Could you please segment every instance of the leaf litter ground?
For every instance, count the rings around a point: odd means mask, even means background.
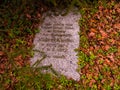
[[[91,88],[99,90],[119,90],[120,88],[120,47],[120,3],[116,3],[113,1],[106,3],[106,6],[102,6],[104,5],[100,2],[98,7],[98,11],[92,15],[88,10],[87,13],[85,16],[82,17],[86,20],[81,28],[82,32],[81,35],[82,39],[84,37],[85,40],[82,40],[80,50],[81,54],[84,58],[79,57],[80,61],[81,62],[79,62],[81,66],[84,65],[81,68],[81,73],[82,79],[81,81],[85,89],[86,88]],[[84,25],[87,24],[87,27]],[[84,63],[81,63],[82,62]]]
[[[80,35],[81,43],[79,50],[78,57],[79,61],[78,63],[80,67],[81,71],[81,81],[76,84],[80,89],[79,85],[82,86],[83,90],[86,89],[107,90],[119,90],[120,88],[120,35],[120,3],[115,3],[114,0],[110,2],[109,2],[105,5],[100,2],[99,3],[97,12],[93,14],[92,11],[87,10],[85,15],[83,17],[84,21],[81,27],[81,31]],[[35,19],[40,19],[42,14],[46,9],[47,8],[43,6],[39,3],[36,4],[39,6],[36,6],[37,10],[37,12],[34,17],[33,12],[35,11],[28,5],[26,9],[24,9],[21,7],[17,9],[13,9],[13,7],[11,4],[7,4],[6,7],[2,7],[2,5],[0,9],[4,16],[0,19],[2,23],[1,25],[0,34],[0,83],[7,89],[12,90],[15,85],[19,82],[18,75],[16,79],[16,77],[13,72],[15,67],[24,67],[25,65],[29,65],[29,60],[32,54],[27,51],[31,52],[32,44],[33,39],[36,31],[32,29],[38,27],[38,21]],[[51,88],[55,90],[57,89],[59,90],[62,86],[59,85],[58,87],[53,87]],[[15,12],[18,16],[14,16],[11,12]],[[20,9],[23,13],[19,15],[18,14]],[[74,86],[65,87],[67,88],[70,89],[70,87],[74,89]],[[11,8],[7,11],[5,9],[9,7]],[[22,21],[25,19],[26,23]],[[4,75],[4,78],[2,78],[2,75]],[[28,24],[31,22],[33,24]],[[29,27],[31,28],[26,28]]]

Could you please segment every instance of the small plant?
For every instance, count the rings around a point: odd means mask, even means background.
[[[115,83],[114,88],[115,90],[119,90],[120,88],[120,86],[119,85]]]
[[[89,60],[89,58],[84,52],[80,51],[78,54],[78,58],[79,62],[78,64],[80,65],[80,68],[83,68]]]
[[[117,47],[113,46],[114,47],[110,47],[108,51],[105,53],[109,54],[110,53],[114,53],[118,51]]]
[[[80,46],[84,48],[87,48],[89,46],[88,41],[88,40],[85,36],[81,36],[80,38],[81,40],[79,41],[83,43],[80,43]]]

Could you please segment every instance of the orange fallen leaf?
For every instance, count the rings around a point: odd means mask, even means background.
[[[98,31],[96,29],[92,28],[91,27],[90,31],[96,33]]]
[[[90,32],[89,35],[89,37],[94,37],[95,35],[95,33],[94,32]]]
[[[96,82],[93,78],[92,80],[90,80],[89,86],[92,87],[92,85]]]
[[[0,69],[4,69],[5,67],[5,65],[4,64],[0,64]]]
[[[107,56],[113,63],[115,61],[114,56],[114,54],[111,54]]]
[[[0,51],[0,56],[4,55],[4,52]]]
[[[41,16],[41,14],[39,13],[37,13],[37,17],[40,18]]]
[[[106,32],[102,30],[100,30],[100,32],[102,36],[102,38],[106,38],[108,36]]]
[[[114,80],[112,80],[112,82],[110,84],[111,88],[114,84]]]
[[[31,15],[30,14],[26,14],[26,17],[30,19],[31,19]]]
[[[92,19],[89,21],[93,23],[96,21]]]
[[[92,46],[90,46],[90,51],[93,51],[94,49],[94,47]]]
[[[20,55],[15,58],[13,59],[17,61],[22,60],[22,55]]]
[[[116,41],[113,39],[109,39],[109,41],[111,44],[115,44]]]
[[[113,18],[108,15],[106,15],[106,18],[110,20]]]
[[[17,60],[16,65],[21,66],[25,65],[24,64],[22,60],[19,61],[18,62]]]
[[[104,83],[106,80],[107,79],[102,79],[101,83],[103,83],[104,85]]]
[[[105,62],[106,64],[111,66],[111,64],[109,60],[107,59],[105,59]]]
[[[117,8],[117,12],[120,13],[120,8]]]
[[[105,45],[104,49],[105,47],[105,50],[107,50],[111,47],[109,45]]]
[[[101,12],[103,10],[103,6],[100,6],[98,7]]]
[[[120,29],[120,23],[116,23],[118,24],[114,24],[114,28]]]

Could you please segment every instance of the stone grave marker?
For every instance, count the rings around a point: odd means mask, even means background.
[[[69,12],[68,14],[64,16],[60,15],[55,15],[51,12],[50,11],[51,15],[46,15],[49,13],[44,14],[45,19],[44,20],[41,26],[39,27],[40,31],[40,32],[36,34],[33,44],[34,42],[34,46],[35,44],[34,50],[38,50],[39,51],[43,53],[36,52],[35,53],[33,58],[31,58],[31,63],[34,64],[37,60],[41,59],[43,55],[42,54],[44,53],[46,56],[44,60],[43,60],[39,66],[44,66],[52,64],[53,69],[54,69],[61,74],[67,76],[65,77],[71,78],[78,81],[80,79],[80,75],[79,74],[76,70],[78,67],[77,62],[77,52],[75,52],[75,49],[79,47],[79,37],[78,33],[79,31],[79,27],[78,23],[80,16],[80,14],[77,14],[73,12]]]

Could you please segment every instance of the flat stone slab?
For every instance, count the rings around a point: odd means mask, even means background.
[[[78,33],[79,31],[79,27],[78,23],[80,16],[80,14],[77,14],[73,12],[71,12],[64,16],[60,15],[55,16],[51,11],[51,15],[47,15],[48,13],[44,14],[45,18],[41,26],[39,27],[40,31],[40,32],[36,34],[34,41],[34,46],[35,44],[34,50],[37,50],[43,53],[35,52],[33,59],[32,57],[31,59],[31,63],[34,64],[38,59],[40,60],[43,56],[44,53],[46,56],[46,58],[38,65],[40,66],[44,66],[52,64],[52,66],[55,70],[61,74],[67,76],[65,77],[71,78],[75,80],[79,81],[80,77],[80,75],[76,70],[78,67],[77,62],[77,52],[76,54],[75,49],[79,47],[79,37]]]

